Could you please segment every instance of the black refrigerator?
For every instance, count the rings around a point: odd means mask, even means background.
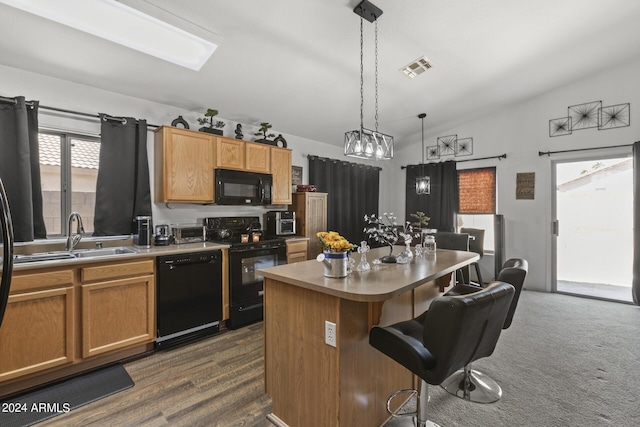
[[[1,327],[5,312],[9,295],[11,281],[13,269],[13,230],[10,211],[4,186],[0,178],[0,243],[3,249],[2,254],[2,266],[0,286],[0,327]]]

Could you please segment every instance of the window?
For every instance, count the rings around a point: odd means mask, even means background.
[[[44,217],[48,236],[56,236],[65,235],[67,231],[67,219],[70,213],[75,211],[79,212],[83,220],[84,229],[87,234],[93,232],[93,221],[95,205],[95,198],[100,148],[100,142],[99,138],[63,133],[48,133],[39,133],[39,143]]]
[[[458,171],[459,199],[459,212],[457,216],[457,224],[458,228],[465,227],[485,229],[484,251],[494,251],[494,215],[496,212],[496,167],[485,168],[462,170]]]

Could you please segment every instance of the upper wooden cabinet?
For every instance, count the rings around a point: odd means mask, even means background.
[[[155,202],[211,203],[215,202],[215,182],[214,169],[228,169],[269,174],[273,174],[273,185],[272,204],[291,204],[291,150],[274,146],[218,136],[201,132],[165,126],[155,132]]]
[[[291,171],[292,161],[292,154],[291,150],[277,147],[271,147],[271,172],[273,176],[272,197],[272,204],[292,204],[292,195],[291,191],[292,187],[292,175]]]
[[[245,170],[246,160],[246,156],[245,141],[235,139],[220,137],[216,137],[216,153],[215,168]]]
[[[213,135],[171,127],[163,126],[155,132],[155,202],[187,202],[210,203],[214,201],[214,181],[215,141]]]
[[[271,146],[259,143],[245,142],[245,149],[246,157],[245,170],[247,171],[267,174],[271,173],[271,165],[270,161],[271,155]]]

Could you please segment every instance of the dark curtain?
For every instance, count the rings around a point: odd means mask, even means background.
[[[101,144],[97,182],[94,227],[94,236],[119,235],[127,235],[135,232],[134,217],[141,215],[151,215],[151,202],[147,146],[147,125],[145,120],[138,120],[131,118],[115,118],[100,113],[101,125]]]
[[[379,194],[379,180],[380,168],[361,164],[312,156],[308,156],[309,164],[309,183],[316,186],[318,192],[327,192],[327,231],[335,231],[339,233],[352,243],[358,244],[367,238],[363,231],[365,226],[364,214],[378,214]]]
[[[419,211],[423,212],[430,218],[428,227],[442,231],[455,232],[455,215],[458,211],[459,191],[457,177],[456,162],[452,161],[417,165],[410,165],[406,167],[406,204],[405,209],[406,221],[414,222],[415,218],[410,215]],[[416,178],[423,175],[430,176],[431,190],[429,195],[416,194],[415,186]]]
[[[32,101],[26,102],[24,97],[16,97],[14,102],[0,102],[0,175],[5,187],[11,211],[15,242],[31,241],[35,239],[46,238],[46,228],[44,223],[39,156],[38,129],[38,101]]]
[[[634,248],[633,263],[632,296],[635,304],[640,305],[640,142],[635,142],[633,145],[633,223],[634,227],[633,244]]]

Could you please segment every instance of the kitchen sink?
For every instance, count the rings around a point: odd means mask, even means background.
[[[112,247],[110,248],[94,249],[80,250],[73,253],[75,257],[79,258],[96,257],[107,256],[111,255],[124,254],[132,254],[137,252],[127,247]]]
[[[71,259],[75,258],[74,254],[64,251],[65,252],[45,253],[41,253],[18,255],[14,255],[14,263],[18,264],[21,263],[58,260]]]
[[[81,258],[99,257],[122,254],[131,254],[137,252],[127,247],[109,247],[111,248],[91,249],[81,249],[73,252],[63,251],[46,252],[30,254],[22,254],[14,256],[14,263],[16,264],[33,262],[50,261]]]

